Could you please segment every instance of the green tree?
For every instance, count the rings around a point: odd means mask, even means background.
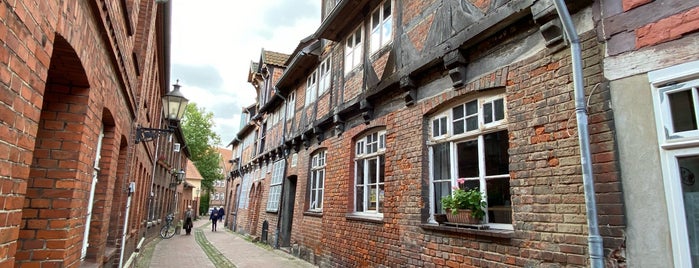
[[[211,130],[215,125],[212,112],[206,112],[205,108],[198,108],[196,103],[189,103],[186,108],[181,124],[189,152],[191,153],[191,160],[202,176],[201,187],[203,191],[208,193],[213,190],[213,182],[224,178],[219,165],[221,157],[216,147],[220,142],[220,136]],[[208,201],[206,205],[208,208]]]

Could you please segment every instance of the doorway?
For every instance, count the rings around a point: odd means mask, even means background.
[[[297,180],[297,176],[289,176],[284,181],[282,197],[282,204],[280,226],[281,226],[280,235],[280,247],[290,247],[291,243],[291,234],[293,218],[293,212],[295,204],[295,199]]]

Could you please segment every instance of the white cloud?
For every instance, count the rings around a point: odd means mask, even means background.
[[[253,104],[255,99],[255,90],[247,81],[247,75],[251,61],[259,61],[261,48],[289,54],[296,48],[300,40],[314,33],[320,23],[320,0],[274,0],[252,1],[209,0],[191,1],[179,0],[173,2],[171,57],[171,74],[172,84],[179,78],[183,94],[191,101],[213,113],[215,124],[214,131],[220,135],[223,147],[235,137],[239,129],[241,108]]]

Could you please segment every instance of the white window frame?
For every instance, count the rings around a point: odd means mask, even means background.
[[[393,9],[392,0],[387,0],[380,4],[371,14],[370,24],[371,28],[370,37],[370,53],[373,54],[380,50],[380,49],[388,44],[392,41],[393,25],[392,19]],[[387,7],[391,14],[387,15],[384,15]]]
[[[363,57],[363,40],[364,30],[363,26],[359,26],[347,37],[343,43],[344,47],[344,70],[345,76],[351,72],[355,69],[362,65]],[[351,39],[352,43],[352,46],[347,46]]]
[[[318,86],[317,97],[321,95],[326,91],[330,89],[331,85],[332,78],[331,71],[332,70],[331,63],[331,57],[327,57],[326,59],[322,61],[318,68]]]
[[[241,184],[242,186],[240,199],[239,208],[246,209],[248,208],[248,200],[249,192],[252,182],[251,173],[247,173],[243,175],[243,179]]]
[[[692,263],[688,228],[686,221],[686,215],[680,175],[677,171],[679,170],[678,158],[699,155],[699,131],[695,130],[676,132],[674,130],[667,100],[667,94],[690,87],[695,87],[693,95],[695,112],[698,111],[696,91],[699,90],[699,61],[694,61],[647,73],[651,86],[656,126],[660,150],[664,189],[667,200],[668,217],[671,239],[673,260],[675,267],[691,267]]]
[[[318,72],[319,71],[315,70],[308,76],[307,81],[307,83],[305,93],[305,105],[308,105],[314,102],[316,98],[318,90]]]
[[[450,107],[441,112],[434,115],[429,120],[430,124],[428,144],[429,164],[429,175],[430,179],[429,188],[430,212],[429,223],[437,224],[434,218],[436,202],[440,202],[440,198],[435,196],[435,184],[445,180],[435,181],[434,166],[434,147],[441,144],[448,143],[449,157],[449,180],[451,184],[450,190],[454,187],[458,187],[458,168],[457,164],[458,160],[457,147],[460,143],[471,141],[477,141],[479,173],[477,177],[464,178],[467,180],[478,180],[480,190],[484,195],[484,201],[487,201],[487,195],[486,182],[490,179],[496,179],[509,178],[509,173],[505,174],[499,174],[486,176],[485,171],[485,145],[484,136],[505,130],[507,130],[507,114],[505,94],[496,94],[489,96],[480,96]],[[499,99],[503,99],[503,119],[485,124],[482,110],[484,104],[492,102]],[[484,224],[494,229],[498,229],[513,230],[513,224],[493,223],[488,223],[488,208],[486,207],[485,211]],[[442,120],[447,117],[447,134],[441,133],[434,133],[433,122],[436,120]],[[478,125],[475,129],[468,131],[465,118],[469,118],[474,115],[478,121]],[[465,104],[476,102],[477,112],[467,117]],[[459,119],[454,119],[453,109],[461,106],[464,108],[464,116]],[[463,118],[464,126],[464,133],[455,133],[454,124]]]
[[[322,212],[325,180],[326,154],[326,150],[321,150],[316,153],[312,156],[310,172],[310,180],[309,203],[309,211]]]
[[[272,178],[270,182],[270,189],[268,201],[266,209],[269,212],[277,212],[279,208],[279,205],[281,197],[281,193],[283,178],[283,173],[285,161],[286,160],[282,159],[275,162],[273,166],[273,173]]]
[[[296,93],[295,91],[291,91],[287,97],[287,107],[286,105],[287,113],[287,120],[289,120],[293,119],[295,115]]]
[[[385,186],[385,160],[384,156],[386,149],[386,130],[374,131],[363,136],[354,143],[356,144],[354,169],[355,173],[354,180],[354,213],[358,215],[383,218],[383,208],[380,204],[379,200],[384,200],[383,203],[385,203],[385,191],[380,188]],[[376,162],[375,170],[377,178],[375,183],[371,183],[367,182],[371,168],[369,164],[372,160]],[[376,197],[376,207],[370,207],[372,194]],[[362,184],[358,183],[358,176],[360,173],[363,179]],[[362,200],[362,207],[358,207],[358,195]],[[370,189],[373,185],[377,192],[371,193]],[[363,168],[360,171],[359,164],[360,162]],[[358,192],[361,187],[361,193]],[[383,175],[381,171],[384,171]]]

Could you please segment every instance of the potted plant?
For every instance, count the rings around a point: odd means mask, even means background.
[[[466,223],[474,224],[480,222],[485,215],[484,207],[486,207],[486,203],[484,200],[483,195],[477,188],[467,189],[463,189],[458,186],[454,186],[451,195],[445,196],[441,199],[442,206],[447,210],[447,217],[449,222]],[[457,181],[460,185],[464,183],[465,179],[458,179]]]

